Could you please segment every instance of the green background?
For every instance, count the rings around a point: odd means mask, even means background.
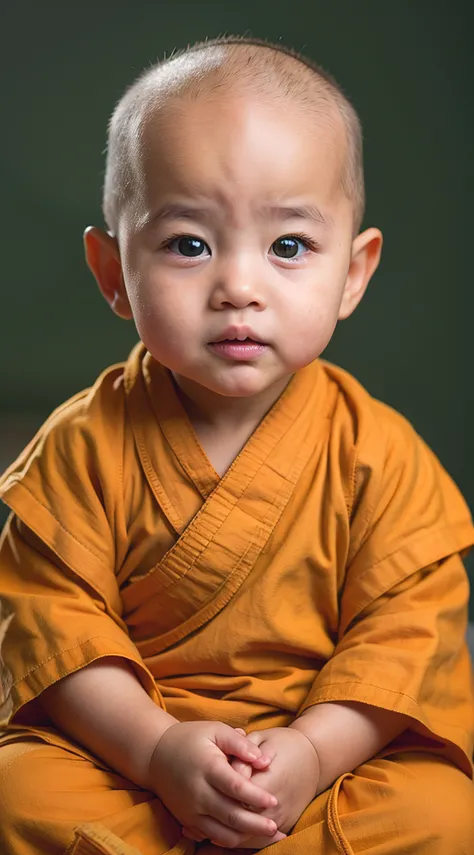
[[[83,261],[82,233],[86,224],[102,224],[100,205],[106,123],[117,99],[143,67],[178,46],[231,31],[281,41],[307,53],[335,75],[360,113],[364,127],[368,206],[365,225],[378,225],[386,237],[382,263],[357,314],[339,327],[325,355],[352,372],[373,394],[404,413],[433,448],[474,507],[474,454],[472,444],[472,238],[474,185],[473,114],[474,53],[472,49],[473,4],[425,2],[269,2],[93,2],[27,2],[2,4],[1,202],[0,470],[8,464],[55,405],[90,383],[106,365],[125,358],[136,337],[132,326],[115,318],[102,299]]]

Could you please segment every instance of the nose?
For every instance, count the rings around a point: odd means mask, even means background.
[[[242,255],[237,257],[222,259],[221,263],[213,269],[214,279],[210,297],[210,307],[216,310],[231,308],[241,309],[251,307],[257,311],[261,311],[266,308],[266,301],[263,282],[263,271],[259,271],[257,266],[249,256]]]

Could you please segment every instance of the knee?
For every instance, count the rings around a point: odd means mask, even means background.
[[[0,824],[2,832],[6,833],[10,829],[17,828],[37,808],[43,790],[44,780],[44,770],[38,770],[36,754],[46,747],[34,742],[23,742],[19,741],[0,747],[0,804],[2,808],[2,820]]]
[[[431,762],[421,756],[418,770],[416,761],[410,764],[410,769],[413,774],[405,778],[405,787],[399,794],[399,821],[408,839],[412,839],[422,845],[431,844],[433,853],[449,853],[455,855],[470,851],[474,837],[474,784],[465,774],[441,757]]]
[[[471,779],[444,758],[421,752],[401,752],[387,758],[370,761],[359,768],[354,776],[343,782],[338,803],[342,832],[355,851],[394,852],[425,852],[431,855],[462,855],[471,851],[474,838],[474,785]]]

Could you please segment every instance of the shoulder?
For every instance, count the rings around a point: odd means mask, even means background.
[[[8,468],[0,479],[0,498],[4,496],[13,482],[23,480],[30,469],[42,464],[46,466],[61,459],[77,464],[84,455],[99,458],[104,444],[111,448],[115,443],[123,421],[124,399],[123,383],[124,365],[119,363],[103,371],[92,386],[76,394],[54,410],[19,456]]]
[[[371,396],[358,381],[342,369],[327,364],[323,367],[333,390],[331,441],[336,443],[332,452],[345,462],[350,458],[349,546],[345,561],[346,571],[341,623],[345,627],[372,602],[418,571],[431,566],[456,553],[462,553],[474,544],[474,529],[469,509],[460,491],[437,457],[406,418],[394,409]]]
[[[398,582],[408,574],[457,552],[470,548],[474,542],[474,529],[469,509],[460,491],[435,454],[404,416],[386,404],[376,399],[352,376],[338,367],[326,364],[325,369],[329,381],[335,389],[331,431],[339,443],[342,436],[351,455],[350,545],[347,561],[349,581],[372,580],[371,594]]]
[[[115,527],[120,516],[123,491],[122,465],[125,416],[124,365],[118,364],[104,370],[91,387],[77,394],[55,410],[25,449],[0,478],[0,497],[26,526],[69,567],[91,583],[114,566],[115,542]]]
[[[339,438],[344,437],[345,444],[352,452],[354,470],[369,470],[373,479],[381,478],[386,470],[399,467],[406,469],[410,462],[415,466],[423,458],[430,459],[432,465],[442,467],[439,461],[408,419],[394,408],[374,397],[370,393],[358,380],[345,370],[323,360],[322,365],[329,385],[332,389],[331,424],[331,433]]]
[[[419,434],[407,418],[388,405],[375,398],[347,371],[328,363],[323,363],[328,382],[334,387],[331,432],[337,444],[347,450],[344,456],[348,460],[350,454],[351,482],[350,511],[353,549],[357,550],[368,534],[382,519],[391,520],[392,529],[400,532],[401,537],[407,537],[411,528],[415,529],[424,522],[427,528],[441,528],[458,532],[457,545],[472,538],[472,525],[469,511],[462,495],[436,455]]]
[[[328,384],[333,387],[333,396],[334,404],[332,416],[334,422],[341,421],[352,434],[354,445],[362,446],[368,437],[372,443],[375,438],[384,444],[409,435],[413,437],[417,435],[413,427],[407,419],[393,408],[372,396],[368,390],[352,375],[348,371],[326,361],[322,361],[322,367],[327,379]]]
[[[401,414],[388,405],[375,398],[355,377],[345,370],[325,361],[321,361],[328,389],[330,429],[329,440],[333,455],[337,455],[341,466],[348,475],[348,504],[351,518],[362,500],[368,505],[381,487],[388,474],[388,470],[414,462],[421,450],[429,453],[425,444],[409,421]]]

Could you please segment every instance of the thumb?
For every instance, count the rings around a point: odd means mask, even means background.
[[[252,744],[248,738],[230,727],[224,729],[220,729],[215,736],[215,743],[220,750],[228,756],[232,755],[246,762],[251,763],[261,757],[261,752],[258,745]]]
[[[263,771],[269,767],[276,754],[276,750],[267,745],[267,738],[264,731],[252,731],[247,737],[249,741],[260,748],[261,754],[252,764],[255,771]]]

